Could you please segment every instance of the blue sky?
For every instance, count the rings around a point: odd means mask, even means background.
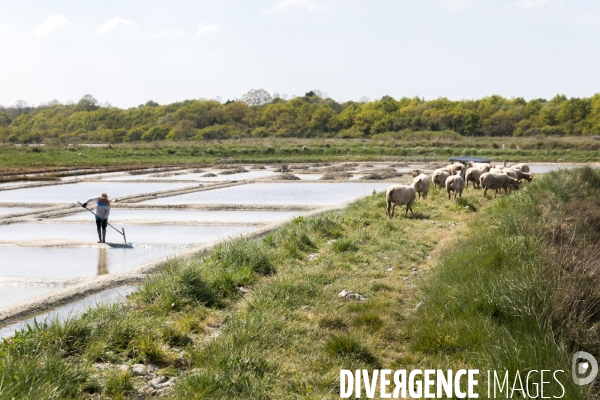
[[[380,98],[384,95],[434,98],[469,99],[498,94],[508,97],[550,98],[559,93],[572,97],[590,96],[600,91],[600,2],[588,0],[371,0],[194,0],[130,0],[94,2],[93,1],[2,1],[0,17],[0,104],[9,105],[20,99],[34,105],[56,99],[62,102],[76,101],[88,92],[101,101],[121,107],[132,107],[151,99],[162,104],[193,98],[239,98],[250,89],[260,88],[290,96],[318,88],[338,101]]]

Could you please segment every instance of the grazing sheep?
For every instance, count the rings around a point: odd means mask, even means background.
[[[449,200],[451,197],[450,192],[454,192],[454,199],[456,199],[457,192],[459,195],[459,197],[462,197],[462,193],[465,185],[463,178],[459,175],[452,175],[446,179],[445,185]]]
[[[416,193],[415,188],[411,186],[399,185],[391,185],[387,190],[386,194],[387,210],[387,214],[388,218],[393,218],[396,205],[406,205],[405,217],[407,214],[410,209],[412,215],[413,211],[411,206],[416,198]]]
[[[529,173],[530,171],[530,169],[528,165],[523,163],[521,163],[513,165],[509,168],[520,170],[523,172]]]
[[[469,182],[473,182],[473,188],[480,187],[479,179],[481,175],[485,172],[484,171],[476,167],[471,167],[473,168],[468,168],[466,172],[465,179],[466,188],[468,188],[468,186]]]
[[[503,173],[515,179],[519,179],[516,170],[515,170],[508,168],[504,168],[500,171]]]
[[[434,188],[438,188],[437,187],[441,188],[445,186],[445,182],[446,180],[450,175],[450,173],[444,169],[435,169],[432,175],[432,183],[434,184]]]
[[[412,176],[415,177],[416,177],[422,174],[423,172],[422,170],[418,169],[414,169],[412,172]]]
[[[413,181],[411,185],[416,191],[418,194],[420,200],[421,197],[421,192],[423,196],[423,199],[426,199],[430,184],[428,176],[425,174],[420,174],[420,175],[416,177]]]
[[[459,172],[462,177],[464,174],[465,167],[463,164],[459,163],[454,163],[442,168],[444,170],[445,170],[451,174],[449,175],[455,175]]]
[[[524,179],[528,181],[529,182],[531,182],[533,178],[533,175],[531,174],[518,169],[515,169],[511,167],[510,169],[516,173],[517,177],[517,179],[522,180]]]
[[[485,197],[487,190],[492,189],[496,190],[494,197],[495,198],[497,194],[499,189],[504,189],[506,194],[508,194],[508,188],[518,190],[521,183],[522,182],[509,176],[503,173],[496,173],[488,172],[490,173],[485,173],[480,176],[480,183],[484,190],[482,195]]]
[[[468,171],[469,168],[476,168],[483,171],[484,172],[489,172],[492,167],[493,166],[489,163],[478,163],[469,161],[466,165]]]

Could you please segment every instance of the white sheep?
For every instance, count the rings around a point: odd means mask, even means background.
[[[521,183],[522,182],[509,176],[503,173],[498,173],[488,172],[490,173],[485,173],[480,176],[480,183],[483,189],[484,189],[483,194],[484,198],[488,189],[494,189],[495,193],[494,197],[496,197],[499,189],[504,189],[506,194],[508,194],[508,188],[518,190]]]
[[[529,173],[530,171],[530,169],[528,165],[523,163],[519,163],[519,164],[512,165],[510,168],[518,170],[520,170],[523,172]]]
[[[415,201],[416,197],[416,192],[415,188],[411,186],[399,185],[391,185],[387,190],[386,194],[387,210],[387,214],[388,218],[393,218],[396,205],[406,205],[405,217],[407,214],[410,209],[412,215],[413,211],[411,205]]]
[[[507,175],[515,179],[519,179],[517,171],[510,168],[503,168],[501,171],[502,173]]]
[[[476,167],[471,167],[473,168],[468,168],[466,172],[465,179],[466,188],[468,188],[468,186],[469,182],[473,182],[473,188],[479,187],[480,185],[479,180],[480,176],[484,173],[484,171]]]
[[[522,180],[524,179],[528,181],[529,182],[531,182],[533,178],[533,175],[529,173],[523,171],[519,169],[515,169],[511,167],[510,169],[515,172],[516,176],[517,174],[517,179]],[[509,176],[513,176],[513,177],[515,176],[511,175]]]
[[[463,164],[459,163],[454,163],[441,168],[445,170],[451,174],[449,175],[456,175],[458,172],[464,180],[464,175],[465,167]]]
[[[489,172],[492,167],[493,166],[489,163],[480,163],[468,161],[466,165],[467,169],[470,168],[476,168],[481,170],[484,172]]]
[[[434,184],[434,188],[440,187],[441,188],[445,186],[445,182],[446,180],[450,175],[450,174],[447,170],[443,169],[435,169],[432,175],[432,183]]]
[[[450,192],[453,192],[454,196],[454,199],[456,199],[457,192],[459,195],[459,197],[462,197],[462,193],[464,189],[465,184],[464,180],[461,176],[457,174],[458,175],[453,175],[447,178],[445,184],[446,190],[448,194],[448,199],[452,198],[451,197]]]
[[[411,185],[415,189],[418,194],[419,198],[421,198],[421,192],[425,200],[427,197],[428,192],[430,184],[428,176],[423,173],[414,178]]]

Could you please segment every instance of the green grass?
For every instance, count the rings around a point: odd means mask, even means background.
[[[63,170],[77,168],[107,167],[136,168],[155,166],[200,166],[225,160],[240,163],[315,162],[391,160],[396,161],[446,161],[450,156],[469,155],[494,158],[497,163],[506,160],[510,162],[536,161],[557,162],[596,162],[600,155],[600,142],[591,137],[525,137],[521,138],[509,137],[453,137],[449,138],[417,136],[400,139],[304,139],[262,138],[193,142],[161,142],[126,144],[115,144],[110,147],[86,147],[51,144],[41,147],[18,147],[6,144],[0,145],[0,171],[3,175],[16,174],[38,170]]]
[[[598,318],[600,293],[595,272],[600,255],[598,251],[599,236],[597,228],[600,212],[600,177],[591,169],[585,168],[567,172],[553,173],[539,179],[514,196],[503,197],[471,224],[467,233],[445,248],[438,266],[423,285],[421,299],[423,304],[418,317],[411,321],[412,349],[420,353],[434,366],[441,358],[451,365],[477,365],[485,369],[520,371],[522,375],[533,369],[566,370],[563,381],[568,399],[591,398],[590,387],[576,387],[571,380],[570,355],[579,350],[600,354]],[[549,391],[559,396],[562,389],[552,384]]]
[[[172,395],[176,398],[256,398],[339,398],[339,369],[486,368],[521,370],[537,367],[568,369],[568,354],[575,348],[598,350],[594,337],[597,291],[591,268],[583,268],[593,255],[576,246],[598,238],[599,202],[600,179],[589,168],[534,181],[516,195],[482,198],[481,191],[467,190],[460,201],[448,200],[444,191],[432,190],[427,200],[414,203],[415,216],[386,219],[384,194],[377,193],[355,202],[344,210],[309,218],[299,217],[263,238],[233,240],[217,245],[208,256],[170,261],[123,304],[95,308],[64,323],[51,322],[24,331],[0,345],[0,398],[72,398],[99,395],[116,398],[130,396],[142,382],[119,369],[100,374],[93,363],[130,364],[139,362],[159,364],[161,374],[179,376]],[[554,263],[558,249],[571,243],[571,255],[580,254],[582,274],[564,274],[563,263]],[[337,295],[346,288],[369,298],[363,301],[341,298]],[[586,398],[578,388],[566,386],[568,399]],[[574,242],[571,227],[577,225]],[[566,290],[574,284],[580,291]]]

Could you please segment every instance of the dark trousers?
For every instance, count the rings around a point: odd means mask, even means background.
[[[98,231],[102,226],[102,229],[106,230],[107,226],[107,220],[102,220],[96,219],[96,224]]]

